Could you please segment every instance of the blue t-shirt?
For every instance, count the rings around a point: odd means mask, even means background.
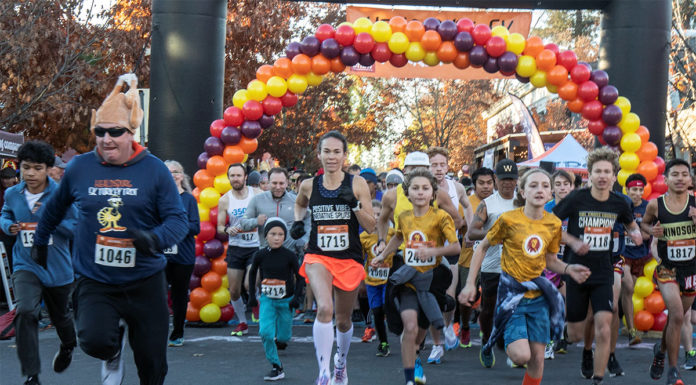
[[[165,249],[164,252],[169,262],[186,265],[191,265],[195,263],[195,241],[194,236],[200,232],[200,221],[197,202],[194,196],[190,193],[184,191],[180,195],[181,199],[186,211],[188,219],[188,234],[177,245]]]
[[[637,247],[631,238],[627,236],[625,249],[623,254],[626,258],[635,259],[639,259],[644,257],[648,255],[650,242],[644,241],[642,245],[638,246]],[[632,203],[631,205],[633,209],[634,219],[639,226],[641,223],[647,207],[649,201],[642,200],[640,205],[636,206]]]

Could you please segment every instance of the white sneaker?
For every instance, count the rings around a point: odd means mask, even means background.
[[[348,381],[346,365],[340,367],[338,364],[338,355],[337,352],[334,356],[334,372],[331,381],[331,385],[347,385]]]
[[[555,357],[554,349],[554,345],[553,341],[551,341],[546,345],[545,349],[545,353],[544,358],[548,360],[553,360]]]
[[[125,324],[122,319],[119,324],[121,336],[121,345],[117,354],[112,358],[108,360],[102,361],[101,372],[101,377],[102,385],[121,385],[124,377],[124,366],[122,352],[125,345],[125,339],[126,335]]]
[[[525,365],[521,365],[515,364],[508,356],[506,362],[510,368],[525,368],[527,367],[526,363]]]
[[[454,331],[453,324],[448,325],[450,326],[444,328],[445,345],[445,349],[449,351],[450,350],[456,349],[458,347],[459,343],[456,333]]]
[[[444,350],[442,346],[443,345],[433,345],[430,356],[428,358],[427,362],[430,364],[440,364],[441,360],[444,355]]]

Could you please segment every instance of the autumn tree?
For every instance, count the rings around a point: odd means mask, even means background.
[[[602,14],[598,11],[582,10],[550,10],[544,12],[544,17],[541,23],[538,27],[532,29],[530,35],[535,35],[541,37],[547,41],[553,42],[564,48],[573,50],[580,60],[590,63],[595,62],[598,57],[599,26]]]

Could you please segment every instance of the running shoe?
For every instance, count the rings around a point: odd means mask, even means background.
[[[656,342],[653,348],[653,354],[654,356],[653,361],[650,367],[650,377],[655,380],[660,379],[662,376],[664,370],[664,366],[665,354],[661,350],[661,342]]]
[[[316,312],[313,310],[307,310],[304,314],[304,318],[303,322],[306,324],[308,324],[313,323],[316,315]]]
[[[495,362],[495,356],[492,348],[490,351],[486,353],[483,349],[481,349],[479,355],[480,362],[483,366],[487,368],[491,368],[494,366]]]
[[[322,373],[324,374],[320,374],[315,383],[315,385],[330,385],[330,378],[327,373]]]
[[[562,354],[566,354],[567,352],[568,343],[565,339],[561,339],[555,343],[554,349],[555,353]]]
[[[445,345],[445,349],[448,351],[452,350],[457,348],[458,344],[458,341],[457,334],[455,333],[453,324],[450,324],[450,325],[444,328]]]
[[[584,378],[589,379],[593,378],[594,371],[593,360],[593,351],[589,350],[583,349],[582,355],[581,368],[581,373]]]
[[[684,385],[684,383],[678,371],[677,367],[670,367],[668,371],[667,379],[666,384],[669,385]]]
[[[387,357],[390,353],[390,348],[388,343],[386,342],[381,342],[378,347],[377,351],[376,356],[381,357]]]
[[[555,342],[551,341],[546,345],[545,349],[545,353],[544,358],[548,360],[552,360],[555,358],[554,349],[554,343]]]
[[[685,362],[683,366],[684,370],[692,370],[696,369],[696,350],[692,349],[691,351],[687,352],[685,352]]]
[[[603,377],[594,377],[593,375],[592,380],[592,384],[595,385],[603,385],[604,383],[603,381]]]
[[[278,350],[284,350],[286,349],[288,345],[287,342],[279,342],[276,338],[274,341],[276,346]]]
[[[629,346],[633,346],[641,343],[642,341],[641,337],[638,334],[637,329],[633,328],[628,331]]]
[[[101,374],[102,385],[121,385],[123,381],[125,368],[123,360],[122,351],[125,344],[125,326],[122,322],[120,326],[121,342],[120,348],[115,356],[108,360],[102,361]]]
[[[615,356],[616,355],[612,353],[610,355],[607,368],[609,372],[609,377],[623,376],[626,374],[625,373]]]
[[[472,346],[470,336],[470,331],[471,330],[467,329],[466,330],[462,329],[461,331],[460,329],[460,334],[459,343],[460,347],[464,348],[468,348]]]
[[[414,385],[416,384],[412,381],[409,381],[405,384],[408,385]]]
[[[244,335],[248,333],[248,327],[247,323],[242,322],[237,325],[237,326],[231,333],[232,336],[240,336]]]
[[[364,343],[368,343],[375,339],[375,329],[370,327],[366,327],[364,331],[364,334],[362,338],[362,342]]]
[[[415,361],[414,372],[414,377],[416,384],[420,384],[422,385],[426,383],[426,376],[425,376],[422,364],[420,357],[417,357]]]
[[[264,380],[267,381],[276,381],[285,378],[285,373],[282,367],[276,364],[273,364],[273,368],[264,376]]]
[[[527,368],[527,365],[520,365],[516,364],[508,357],[507,356],[506,362],[507,366],[514,369],[515,368]]]
[[[56,373],[60,373],[64,371],[70,364],[72,360],[72,353],[74,348],[65,348],[61,345],[59,351],[55,354],[52,365],[53,369]]]
[[[183,346],[184,340],[183,338],[176,338],[178,339],[170,340],[168,342],[168,346],[171,347],[179,347]]]
[[[41,383],[39,382],[38,375],[33,375],[35,376],[28,376],[26,382],[25,380],[24,385],[40,385]]]
[[[334,373],[331,381],[331,385],[348,385],[348,379],[346,366],[345,363],[342,367],[338,365],[338,354],[334,354]]]
[[[254,323],[258,323],[259,321],[259,305],[252,307],[252,322]]]
[[[444,350],[442,345],[433,345],[430,356],[428,357],[427,362],[430,364],[440,364],[443,356],[444,354]]]

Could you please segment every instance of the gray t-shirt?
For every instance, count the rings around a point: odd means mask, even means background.
[[[487,232],[502,214],[515,208],[513,203],[514,199],[504,199],[496,190],[496,192],[484,200],[487,211],[487,220],[484,224],[484,228]],[[484,257],[481,268],[481,272],[492,273],[501,273],[501,262],[502,244],[500,244],[489,247]]]

